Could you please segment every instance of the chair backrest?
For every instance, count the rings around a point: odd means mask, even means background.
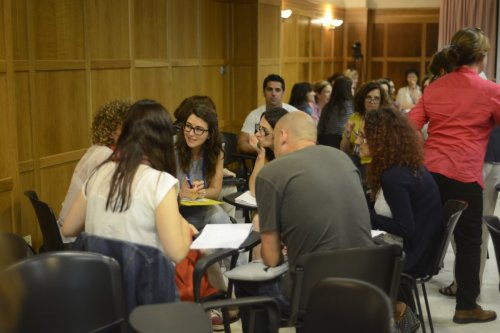
[[[339,333],[370,333],[374,332],[381,333],[387,333],[391,332],[391,319],[393,315],[392,305],[390,300],[386,293],[376,286],[361,280],[344,278],[327,278],[316,284],[312,289],[309,296],[309,301],[301,328],[301,332],[306,333],[328,333],[332,332]]]
[[[401,246],[394,244],[381,245],[326,251],[306,254],[300,257],[296,265],[291,298],[291,314],[288,325],[293,325],[298,318],[302,317],[307,306],[311,289],[320,281],[326,278],[332,277],[353,278],[372,283],[387,293],[390,299],[395,303],[399,287],[399,283],[404,261],[404,256]]]
[[[24,193],[29,199],[35,211],[39,225],[41,231],[43,236],[43,251],[60,251],[64,250],[64,246],[63,242],[54,212],[48,204],[40,200],[35,192],[30,190],[31,191],[25,191]]]
[[[489,230],[492,241],[494,247],[498,270],[500,275],[500,219],[496,216],[484,216],[483,220]]]
[[[4,232],[0,232],[0,271],[17,262],[21,260],[34,255],[35,254],[33,250],[25,241],[22,237],[16,234]]]
[[[73,244],[73,249],[79,251],[84,251],[95,252],[113,258],[120,264],[126,303],[126,310],[129,314],[137,305],[160,303],[173,302],[178,300],[178,295],[175,283],[175,269],[171,261],[158,249],[153,247],[115,239],[108,238],[92,235],[82,232],[77,238]]]
[[[222,140],[224,147],[224,163],[223,163],[225,167],[230,164],[235,162],[239,162],[238,157],[237,159],[234,155],[237,151],[237,143],[238,139],[237,134],[232,133],[228,132],[222,132]]]
[[[443,210],[443,226],[444,230],[443,235],[439,248],[438,254],[436,258],[432,272],[434,273],[428,277],[422,280],[427,280],[434,275],[438,274],[443,265],[444,258],[456,225],[462,213],[468,206],[467,202],[458,200],[452,200],[447,201],[444,205]]]
[[[66,252],[48,252],[24,260],[12,266],[0,273],[0,286],[11,286],[10,292],[14,297],[0,297],[0,326],[10,324],[10,327],[0,327],[1,332],[37,332],[41,331],[57,333],[61,332],[121,332],[125,321],[123,290],[119,265],[114,259],[93,253],[65,251]]]

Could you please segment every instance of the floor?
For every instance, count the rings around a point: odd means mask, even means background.
[[[426,284],[435,332],[442,333],[467,333],[477,331],[477,333],[496,333],[500,332],[500,318],[494,321],[488,323],[474,324],[464,324],[462,325],[453,323],[452,318],[454,313],[455,299],[441,295],[437,290],[441,287],[447,285],[452,281],[454,256],[450,245],[445,260],[445,265],[439,274]],[[500,297],[499,284],[500,280],[493,246],[490,238],[489,247],[489,258],[486,262],[481,293],[478,299],[478,303],[485,309],[494,310],[500,316]],[[241,333],[241,326],[239,321],[231,325],[232,333]],[[279,333],[290,333],[295,332],[294,328],[282,328]],[[495,215],[500,217],[500,197],[496,207]],[[422,297],[422,304],[424,307],[424,301]],[[427,332],[430,332],[427,324]],[[416,332],[422,332],[421,328]]]

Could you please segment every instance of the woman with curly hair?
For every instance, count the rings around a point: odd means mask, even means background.
[[[367,182],[371,190],[370,196],[374,204],[371,210],[372,227],[388,232],[401,242],[406,255],[405,259],[404,272],[416,276],[426,276],[438,251],[439,241],[442,234],[442,206],[438,187],[433,178],[423,164],[423,151],[421,141],[416,132],[404,115],[389,108],[382,108],[368,113],[357,135],[356,142],[359,146],[359,153],[361,157],[371,157],[371,162],[367,168]]]
[[[217,200],[222,187],[223,173],[223,163],[224,157],[222,147],[222,142],[219,130],[217,112],[205,104],[198,104],[193,106],[187,115],[183,124],[183,132],[177,136],[176,149],[178,163],[177,168],[177,177],[181,185],[179,194],[180,198],[194,200],[204,198]],[[231,223],[230,218],[218,204],[212,206],[181,206],[180,210],[182,215],[199,230],[209,223]]]
[[[121,132],[122,123],[131,105],[128,101],[117,100],[113,100],[101,106],[94,117],[91,128],[91,135],[93,144],[85,153],[76,166],[65,198],[62,204],[62,208],[58,220],[58,224],[62,226],[66,215],[72,205],[75,198],[81,189],[84,183],[97,166],[106,160],[113,152]],[[73,238],[67,238],[63,237],[64,242],[70,242],[74,240]]]

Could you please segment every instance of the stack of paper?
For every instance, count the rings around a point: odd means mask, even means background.
[[[246,191],[241,195],[235,198],[235,202],[237,203],[251,207],[257,207],[256,199],[252,195],[250,192],[251,191]]]
[[[209,249],[224,248],[237,249],[246,240],[252,229],[252,224],[207,224],[199,236],[194,241],[191,246],[192,249]]]

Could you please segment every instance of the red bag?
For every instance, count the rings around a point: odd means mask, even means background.
[[[195,265],[198,260],[202,257],[202,253],[198,250],[190,250],[185,258],[180,262],[176,266],[176,284],[179,291],[181,301],[194,301],[194,293],[193,289],[194,285],[193,280],[193,274]],[[202,278],[201,282],[200,291],[200,296],[203,297],[211,295],[215,293],[219,292],[219,290],[211,286],[208,280],[207,274],[205,273]]]

